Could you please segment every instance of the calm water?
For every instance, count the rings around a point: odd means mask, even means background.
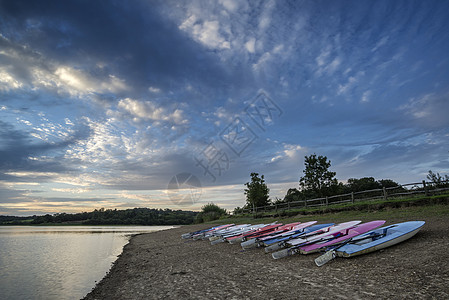
[[[173,226],[140,226],[136,227],[118,226],[66,226],[62,227],[52,226],[45,227],[16,226],[12,227],[0,227],[0,299],[79,299],[85,296],[105,275],[128,241],[130,234],[155,231],[171,228]]]

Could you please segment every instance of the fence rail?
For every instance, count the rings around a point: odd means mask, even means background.
[[[428,196],[440,194],[449,191],[449,180],[443,181],[437,183],[433,182],[427,182],[424,180],[422,182],[402,184],[398,186],[354,192],[318,198],[303,200],[292,201],[288,202],[274,203],[266,206],[256,207],[249,209],[241,209],[233,213],[236,214],[234,215],[276,211],[283,211],[293,209],[319,207],[326,207],[330,205],[345,203],[354,203],[360,201],[385,200],[396,198],[402,198],[406,196],[420,195],[424,195]]]

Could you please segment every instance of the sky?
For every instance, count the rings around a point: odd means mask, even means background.
[[[20,215],[73,213],[101,208],[118,209],[141,207],[197,210],[211,201],[228,210],[245,204],[244,186],[252,172],[264,174],[272,199],[283,197],[289,188],[296,188],[304,167],[304,157],[315,153],[327,156],[339,181],[369,176],[378,179],[391,179],[402,184],[422,181],[430,171],[449,174],[449,1],[248,1],[228,0],[206,1],[72,1],[44,1],[0,0],[0,215]]]

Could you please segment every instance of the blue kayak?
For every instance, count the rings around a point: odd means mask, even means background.
[[[340,245],[328,248],[329,251],[323,255],[314,260],[319,267],[337,257],[351,257],[376,251],[397,244],[414,236],[422,227],[426,223],[423,221],[409,221],[378,228],[353,238]]]
[[[315,263],[319,267],[338,257],[350,257],[368,253],[392,246],[404,241],[414,236],[426,222],[422,221],[411,221],[409,222],[399,223],[375,229],[348,240],[342,244],[328,248],[326,253],[315,259]]]
[[[348,243],[342,246],[337,249],[337,255],[343,257],[349,257],[367,253],[382,249],[396,244],[406,240],[414,236],[421,228],[426,223],[423,221],[410,221],[408,222],[400,223],[379,228],[359,236]]]

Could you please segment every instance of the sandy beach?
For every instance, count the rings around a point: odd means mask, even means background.
[[[415,237],[401,244],[370,254],[348,259],[340,258],[322,267],[317,267],[314,263],[314,259],[321,254],[297,255],[276,261],[261,249],[242,251],[241,246],[224,243],[212,246],[206,241],[182,240],[180,234],[209,227],[211,225],[195,225],[134,236],[108,274],[84,299],[267,299],[363,299],[449,299],[449,221],[448,217],[425,218],[426,224]],[[396,219],[387,221],[386,225],[409,220]]]

